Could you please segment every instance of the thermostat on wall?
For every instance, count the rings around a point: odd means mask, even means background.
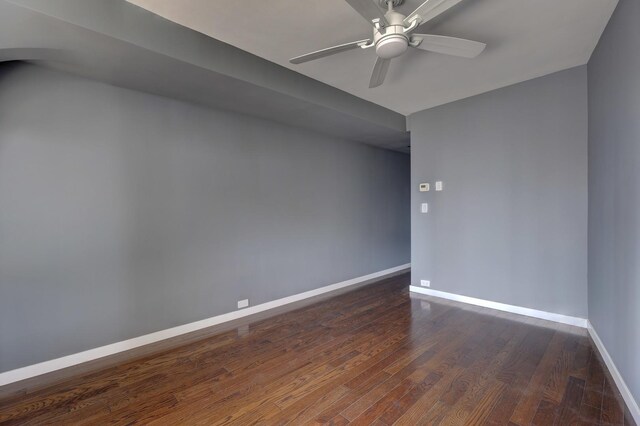
[[[421,183],[419,186],[419,191],[422,192],[428,192],[430,189],[430,184],[428,183]]]

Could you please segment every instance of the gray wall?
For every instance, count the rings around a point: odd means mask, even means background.
[[[587,318],[587,75],[582,66],[410,115],[408,122],[412,137],[412,283],[418,286],[421,279],[429,279],[433,289],[583,318]],[[444,192],[418,193],[418,183],[444,181]],[[420,202],[429,202],[430,213],[420,213]]]
[[[0,372],[235,310],[238,299],[249,298],[253,305],[404,264],[409,262],[409,160],[408,156],[240,115],[227,113],[115,87],[33,66],[4,64],[0,71]]]
[[[589,111],[589,318],[637,401],[640,403],[640,22],[640,2],[636,0],[621,0],[588,65]]]

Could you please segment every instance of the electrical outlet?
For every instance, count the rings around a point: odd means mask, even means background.
[[[421,286],[426,287],[430,287],[430,281],[428,280],[421,280]]]
[[[249,306],[249,300],[247,299],[243,299],[245,300],[239,300],[237,303],[238,310],[239,309],[245,308]]]
[[[441,181],[436,181],[435,184],[435,191],[443,191],[443,182]]]

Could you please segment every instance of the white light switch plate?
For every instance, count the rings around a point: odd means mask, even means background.
[[[237,305],[238,309],[245,308],[249,306],[249,300],[247,299],[243,299],[245,300],[239,300],[237,303]]]
[[[443,182],[441,181],[436,181],[435,184],[435,191],[442,191],[443,189]]]
[[[424,213],[428,213],[428,203],[422,203],[421,206],[421,212]]]

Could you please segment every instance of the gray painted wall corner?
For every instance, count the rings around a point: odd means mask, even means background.
[[[408,119],[412,150],[412,282],[418,284],[420,279],[431,279],[431,287],[437,290],[583,318],[587,317],[587,91],[586,67],[582,66],[413,114]],[[418,193],[418,183],[444,181],[444,192]],[[420,213],[421,202],[429,202],[429,214]]]
[[[633,0],[621,0],[588,64],[589,99],[589,318],[627,384],[637,403],[640,404],[640,25],[640,2]]]

